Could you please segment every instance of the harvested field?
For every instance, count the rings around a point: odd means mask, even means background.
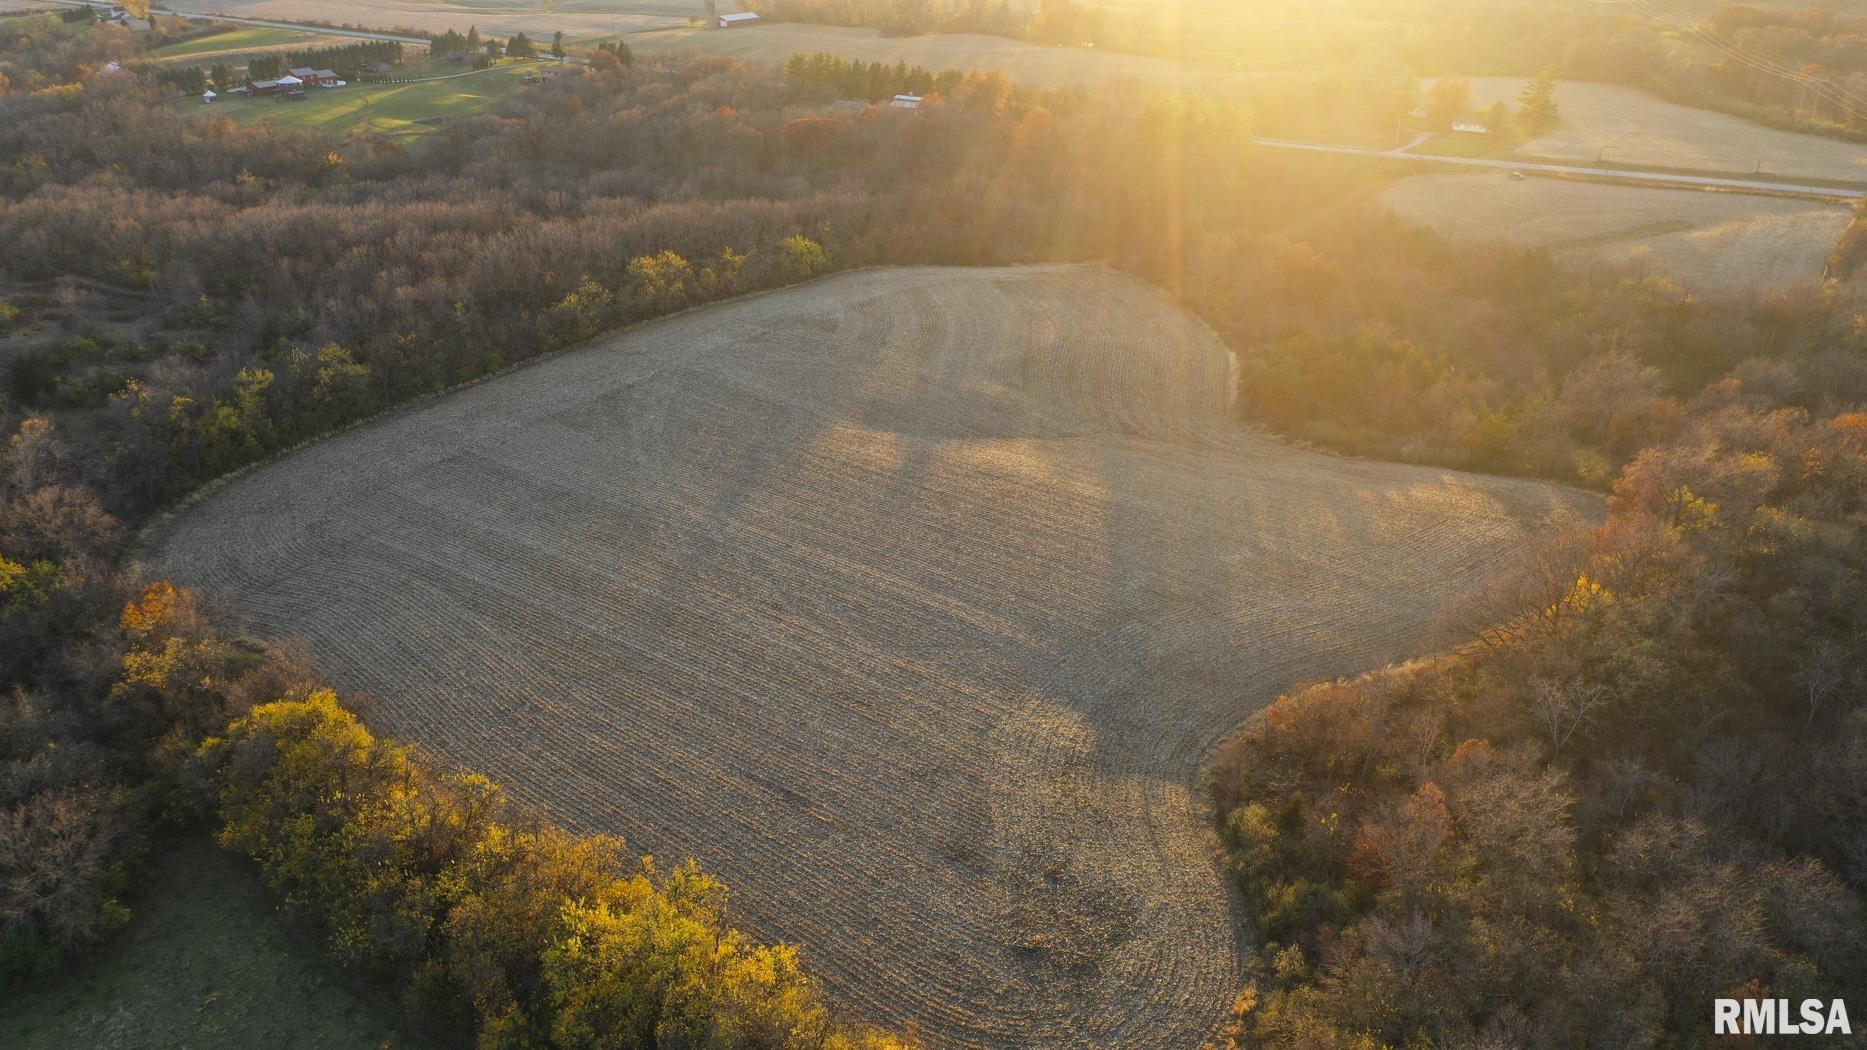
[[[1867,149],[1857,144],[1773,129],[1714,111],[1673,104],[1631,88],[1590,82],[1561,82],[1555,94],[1562,111],[1562,124],[1549,134],[1522,145],[1519,153],[1555,159],[1748,174],[1754,172],[1819,179],[1867,181]],[[1520,78],[1495,77],[1471,79],[1473,104],[1482,111],[1501,99],[1512,105],[1527,82]]]
[[[840,1003],[879,1022],[918,1024],[934,1046],[1186,1047],[1216,1024],[1241,983],[1241,936],[1195,778],[1212,744],[1292,683],[1356,671],[1433,646],[1436,613],[1499,568],[1555,515],[1594,514],[1594,498],[1547,485],[1324,457],[1250,434],[1230,417],[1231,358],[1205,327],[1146,284],[1098,268],[897,269],[850,274],[652,324],[323,442],[230,485],[154,538],[153,568],[233,599],[264,635],[306,637],[340,685],[372,694],[379,724],[487,773],[575,828],[616,832],[667,860],[693,855],[732,884],[740,920],[761,935],[798,942]]]
[[[1497,173],[1412,176],[1388,187],[1375,200],[1400,218],[1462,241],[1501,241],[1525,247],[1544,247],[1571,260],[1594,260],[1675,277],[1688,288],[1705,295],[1750,296],[1821,280],[1829,251],[1851,219],[1846,205],[1784,198],[1769,198],[1700,191],[1657,189],[1539,178],[1517,183]]]

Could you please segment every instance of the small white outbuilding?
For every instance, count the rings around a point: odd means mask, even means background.
[[[218,96],[216,92],[212,90],[205,90],[202,96],[202,100],[204,104],[214,103]]]

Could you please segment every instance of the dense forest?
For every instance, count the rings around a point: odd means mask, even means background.
[[[1867,413],[1816,414],[1782,406],[1770,386],[1732,376],[1710,384],[1684,405],[1678,425],[1619,472],[1606,524],[1536,550],[1527,573],[1462,613],[1467,646],[1451,656],[1283,697],[1221,756],[1216,781],[1235,872],[1260,936],[1257,970],[1235,1030],[1269,1046],[1495,1046],[1698,1045],[1711,1034],[1714,997],[1836,998],[1867,979],[1867,615],[1861,581],[1867,558]]]
[[[1709,302],[1664,279],[1561,269],[1539,252],[1462,248],[1337,203],[1387,176],[1380,164],[1250,151],[1251,122],[1293,120],[1277,98],[1254,114],[1204,98],[1035,94],[994,75],[947,76],[800,57],[787,75],[721,59],[595,60],[590,75],[526,88],[419,144],[250,126],[179,108],[159,78],[101,72],[144,46],[126,32],[47,20],[0,42],[0,329],[7,408],[0,560],[0,965],[9,978],[47,970],[123,923],[126,875],[154,827],[210,819],[294,903],[320,918],[335,953],[395,987],[424,1018],[500,1041],[586,1046],[606,1030],[764,1046],[891,1038],[836,1032],[793,955],[733,936],[718,887],[692,869],[640,870],[614,841],[569,838],[502,801],[495,787],[374,736],[293,655],[236,643],[196,599],[126,565],[128,536],[200,484],[369,415],[652,316],[849,266],[1104,260],[1147,277],[1208,319],[1240,356],[1240,413],[1280,433],[1350,453],[1552,477],[1613,492],[1610,522],[1537,553],[1526,575],[1467,612],[1469,649],[1434,663],[1292,695],[1234,745],[1215,778],[1240,884],[1263,935],[1262,959],[1234,1026],[1278,1044],[1587,1043],[1608,1023],[1689,1040],[1710,1021],[1701,996],[1751,981],[1775,995],[1860,985],[1867,787],[1862,569],[1867,559],[1867,326],[1838,290],[1811,288],[1760,302]],[[832,115],[823,101],[928,90],[920,111]],[[1591,989],[1626,1008],[1579,1010]],[[681,946],[645,965],[641,944]]]

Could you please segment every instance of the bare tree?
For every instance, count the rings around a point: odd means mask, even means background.
[[[1819,641],[1796,661],[1795,680],[1803,688],[1807,710],[1807,723],[1812,725],[1820,712],[1832,699],[1843,691],[1858,673],[1863,647],[1867,647],[1867,639],[1856,636],[1849,644],[1831,638]]]
[[[1451,626],[1487,648],[1505,648],[1539,634],[1560,633],[1580,610],[1579,593],[1589,590],[1588,568],[1592,551],[1591,535],[1584,529],[1570,529],[1529,551],[1516,571],[1493,581],[1483,592],[1457,607]]]
[[[1563,751],[1580,730],[1592,723],[1597,713],[1609,700],[1609,692],[1606,686],[1596,683],[1563,682],[1545,678],[1531,680],[1530,701],[1534,715],[1555,750]]]

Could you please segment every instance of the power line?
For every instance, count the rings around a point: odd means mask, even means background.
[[[1789,67],[1766,55],[1761,54],[1700,24],[1673,15],[1644,0],[1593,0],[1598,4],[1626,6],[1646,17],[1690,34],[1711,49],[1730,59],[1769,75],[1792,81],[1808,89],[1817,97],[1833,105],[1854,118],[1867,121],[1867,100],[1853,94],[1832,80]]]

